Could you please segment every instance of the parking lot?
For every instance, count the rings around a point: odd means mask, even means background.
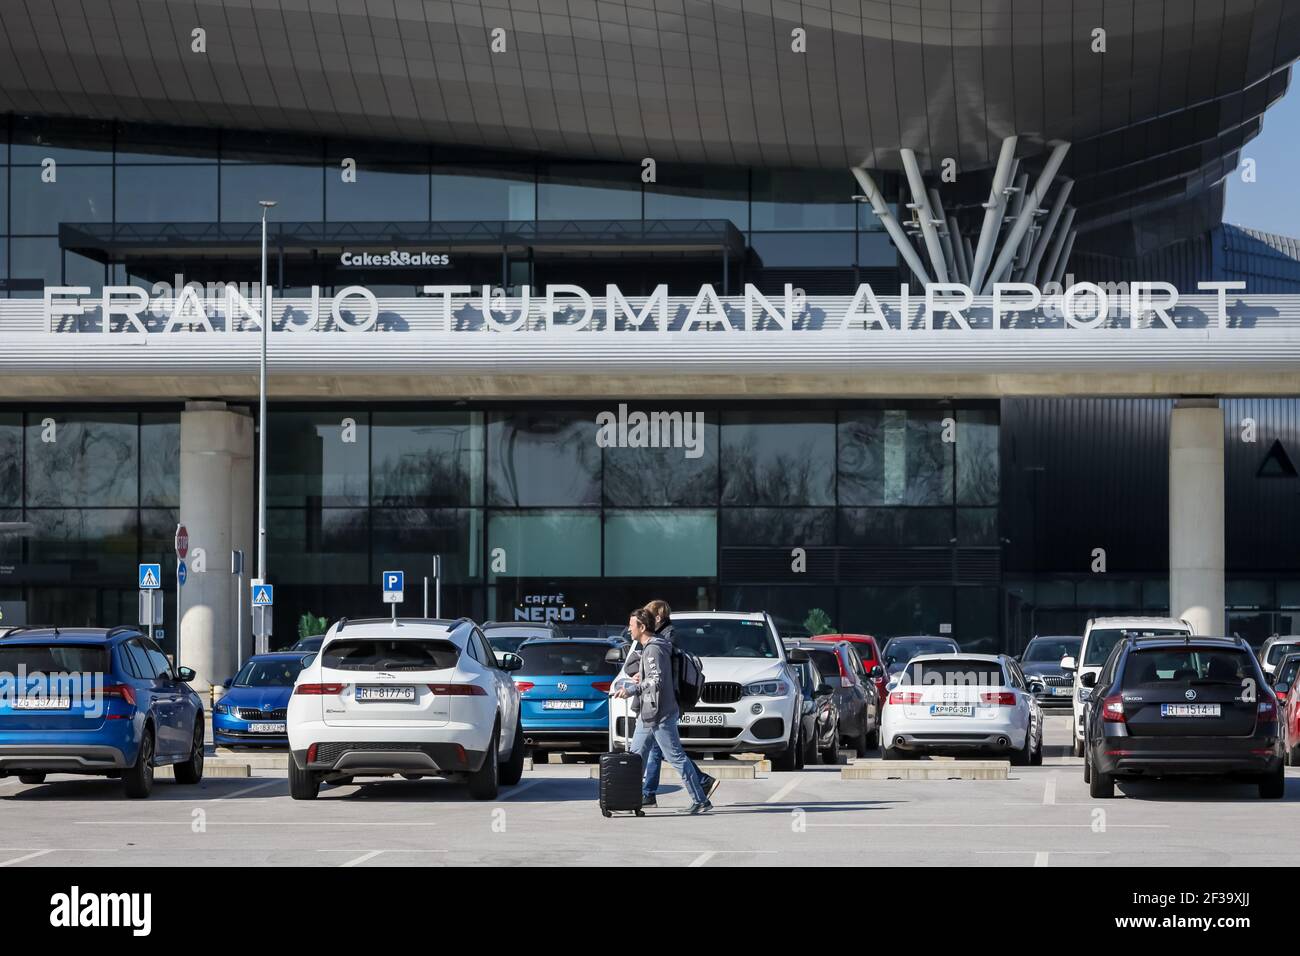
[[[442,780],[396,780],[324,789],[312,804],[290,800],[284,771],[256,770],[247,778],[208,777],[197,789],[160,780],[151,801],[126,800],[117,781],[54,775],[44,784],[30,787],[13,778],[0,779],[0,867],[177,865],[200,866],[614,865],[721,866],[776,864],[1022,865],[1063,866],[1287,864],[1293,861],[1285,841],[1278,840],[1300,813],[1300,780],[1290,768],[1285,801],[1259,801],[1252,784],[1161,782],[1121,785],[1119,800],[1091,801],[1077,761],[1068,755],[1068,717],[1054,714],[1048,718],[1046,763],[1041,767],[1013,767],[1005,780],[843,780],[840,766],[817,766],[793,773],[758,772],[753,780],[724,780],[711,813],[694,818],[678,814],[688,801],[678,785],[665,783],[659,806],[642,817],[601,818],[589,765],[540,764],[493,803],[473,802],[462,787]]]

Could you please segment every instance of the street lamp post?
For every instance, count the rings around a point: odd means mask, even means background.
[[[257,575],[261,582],[266,583],[266,491],[267,447],[267,355],[268,333],[271,317],[271,298],[268,284],[267,243],[267,212],[276,205],[275,201],[263,200],[258,203],[262,207],[261,226],[261,276],[262,298],[261,342],[259,370],[259,410],[258,423],[259,445]],[[255,641],[258,653],[264,652],[264,637],[257,637]]]

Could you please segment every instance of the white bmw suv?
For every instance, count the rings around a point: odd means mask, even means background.
[[[469,620],[379,619],[348,621],[345,617],[328,630],[318,655],[299,674],[288,706],[287,731],[290,745],[289,782],[293,799],[315,799],[322,782],[348,783],[356,776],[450,777],[467,780],[473,798],[495,799],[499,785],[514,785],[522,775],[525,747],[522,734],[519,694],[510,673],[522,664],[517,655],[505,655],[500,664],[478,626]]]
[[[769,615],[764,612],[675,612],[672,616],[675,645],[700,657],[706,682],[700,702],[679,718],[679,731],[684,748],[689,752],[716,753],[768,753],[777,769],[795,769],[798,752],[802,692],[800,679],[792,667],[792,658],[805,657],[807,652],[787,651]],[[625,749],[635,728],[635,715],[628,714],[622,706],[611,706],[611,747]]]

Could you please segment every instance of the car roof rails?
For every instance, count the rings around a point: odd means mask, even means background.
[[[6,638],[24,631],[47,630],[52,631],[54,637],[60,636],[60,631],[58,625],[46,625],[24,624],[22,625],[16,625],[7,629],[0,637]]]
[[[138,627],[129,625],[117,625],[108,629],[104,635],[106,639],[111,638],[123,633],[140,634]]]
[[[346,617],[341,617],[334,627],[336,633],[344,630],[348,624],[390,623],[394,618],[385,617],[350,619]],[[446,624],[449,630],[468,624],[473,625],[473,619],[463,616],[452,620],[433,618],[401,618],[397,620],[413,620],[434,623]]]

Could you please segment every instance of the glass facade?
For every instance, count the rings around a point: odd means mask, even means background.
[[[177,272],[194,282],[255,280],[255,246],[231,250],[137,249],[59,240],[61,226],[254,224],[260,217],[259,199],[276,199],[271,229],[287,224],[531,224],[547,227],[563,222],[620,223],[621,243],[612,257],[583,252],[577,278],[571,253],[531,247],[502,254],[475,243],[424,249],[452,254],[451,265],[434,269],[336,269],[339,251],[332,247],[277,250],[276,285],[292,295],[315,283],[329,292],[354,282],[395,295],[414,295],[424,283],[488,283],[510,287],[577,281],[594,288],[612,280],[634,295],[663,282],[681,294],[706,281],[735,290],[746,280],[778,293],[788,280],[812,293],[849,293],[864,275],[876,283],[897,277],[896,260],[875,216],[850,199],[856,187],[841,171],[767,170],[662,164],[648,183],[639,164],[561,161],[413,145],[41,118],[0,116],[0,297],[38,296],[44,285],[171,282]],[[731,222],[745,246],[721,264],[722,250],[659,253],[625,238],[632,226],[666,220]],[[887,194],[897,189],[893,177],[881,176]]]

